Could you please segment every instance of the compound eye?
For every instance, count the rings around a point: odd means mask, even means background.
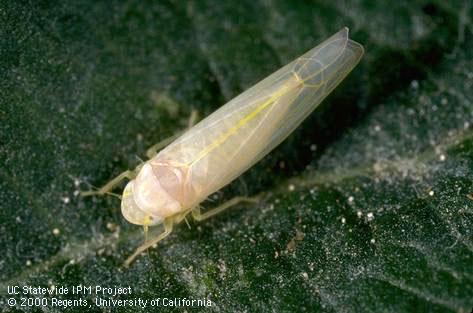
[[[144,225],[146,224],[150,226],[156,225],[162,223],[163,220],[164,219],[158,216],[153,216],[141,210],[135,202],[133,193],[134,181],[130,181],[125,188],[123,194],[122,198],[121,209],[122,213],[126,220],[133,224],[140,225]]]

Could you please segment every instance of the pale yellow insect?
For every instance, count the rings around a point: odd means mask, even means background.
[[[348,74],[358,63],[363,54],[363,47],[348,38],[348,28],[344,28],[327,40],[269,76],[232,100],[190,129],[169,145],[133,171],[126,171],[96,192],[86,192],[85,195],[108,193],[121,180],[126,177],[132,179],[124,189],[121,206],[124,217],[131,223],[147,227],[153,225],[164,224],[164,232],[155,238],[149,240],[137,249],[135,253],[126,260],[126,266],[138,255],[167,236],[172,230],[173,225],[179,223],[190,213],[197,220],[203,220],[241,201],[255,201],[255,199],[238,197],[205,213],[201,213],[199,204],[211,194],[222,188],[240,175],[284,140]]]

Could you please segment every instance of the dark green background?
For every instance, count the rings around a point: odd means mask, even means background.
[[[130,285],[134,296],[146,299],[162,297],[211,298],[215,305],[206,311],[218,312],[470,312],[473,304],[473,201],[467,197],[473,192],[473,9],[470,1],[295,1],[257,0],[249,1],[104,1],[0,1],[0,248],[1,310],[14,312],[5,304],[7,285]],[[80,198],[78,192],[103,183],[125,169],[136,167],[148,146],[184,128],[192,108],[204,116],[283,65],[345,26],[350,27],[350,36],[365,46],[366,54],[352,74],[286,142],[219,195],[219,200],[237,195],[264,192],[265,198],[259,205],[235,208],[208,221],[178,226],[170,237],[127,269],[120,268],[123,261],[143,240],[141,228],[126,223],[119,212],[119,201],[112,197]],[[163,312],[182,310],[175,308],[161,308]],[[135,312],[139,308],[112,311]],[[47,312],[63,312],[58,307]]]

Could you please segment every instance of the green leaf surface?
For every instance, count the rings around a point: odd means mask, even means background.
[[[205,1],[155,1],[1,2],[0,7],[0,244],[1,309],[6,312],[64,312],[63,307],[8,307],[7,298],[21,298],[7,294],[7,286],[130,286],[134,292],[114,299],[150,299],[163,298],[211,299],[213,306],[204,308],[160,307],[159,311],[262,312],[470,312],[473,306],[473,35],[473,10],[468,1],[447,4],[443,1],[377,2],[364,1]],[[248,172],[218,194],[208,207],[236,195],[263,194],[263,200],[257,205],[236,207],[205,222],[179,225],[169,237],[126,269],[120,265],[143,240],[142,229],[127,223],[121,216],[118,199],[111,197],[81,198],[79,191],[103,184],[115,175],[138,164],[149,146],[183,129],[193,108],[204,116],[283,65],[345,26],[349,26],[352,38],[365,45],[366,55],[352,74],[288,140]],[[88,312],[140,312],[140,307],[104,308],[93,305],[95,295],[67,295],[63,299],[85,299],[92,305]],[[85,311],[78,306],[64,311]]]

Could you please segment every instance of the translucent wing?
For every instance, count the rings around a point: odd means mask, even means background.
[[[303,89],[291,106],[291,110],[284,121],[275,131],[265,148],[257,158],[261,158],[268,153],[283,141],[293,130],[299,126],[302,122],[341,82],[353,69],[357,65],[364,53],[363,46],[356,42],[348,38],[348,29],[346,27],[320,45],[311,50],[296,60],[293,71],[304,83]]]
[[[196,192],[202,199],[232,181],[284,140],[346,76],[358,63],[363,53],[362,45],[348,39],[348,29],[344,28],[333,36],[249,89],[226,104],[191,129],[155,157],[160,160],[172,160],[175,164],[189,167],[189,181]]]

